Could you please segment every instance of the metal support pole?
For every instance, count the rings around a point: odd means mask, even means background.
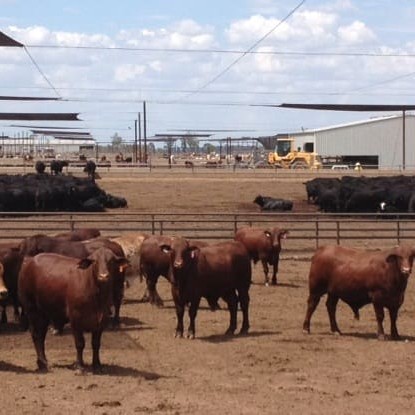
[[[403,136],[402,137],[402,152],[403,150],[402,158],[402,162],[403,170],[405,170],[406,156],[406,132],[405,130],[406,124],[405,120],[406,112],[407,111],[403,110],[402,115],[402,123],[403,121],[402,132]]]
[[[147,147],[147,126],[146,107],[146,103],[147,102],[143,101],[143,120],[144,126],[143,124],[144,140],[144,161],[146,164],[148,160]]]

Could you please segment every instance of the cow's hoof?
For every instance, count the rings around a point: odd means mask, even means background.
[[[310,330],[308,329],[304,329],[302,330],[303,334],[305,334],[309,335],[310,334]]]
[[[378,340],[383,341],[387,340],[386,339],[386,335],[384,334],[378,334]]]
[[[176,338],[183,338],[183,333],[181,332],[176,332],[174,336]]]

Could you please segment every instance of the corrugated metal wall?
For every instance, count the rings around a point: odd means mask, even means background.
[[[386,118],[359,124],[347,125],[325,130],[315,131],[316,146],[316,151],[323,156],[358,155],[377,155],[379,158],[379,168],[400,168],[402,165],[403,148],[402,147],[402,117],[396,117],[392,118]],[[406,140],[405,149],[406,157],[405,164],[406,168],[415,168],[415,116],[411,115],[406,115]]]

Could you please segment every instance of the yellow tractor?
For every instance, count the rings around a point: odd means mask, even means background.
[[[294,139],[291,138],[287,139],[282,139],[278,140],[274,151],[268,154],[268,163],[278,168],[303,169],[318,169],[322,167],[321,159],[318,153],[303,151],[299,147],[297,150],[293,149],[294,143]]]

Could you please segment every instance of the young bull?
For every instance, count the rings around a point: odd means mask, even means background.
[[[330,326],[333,333],[341,334],[336,321],[336,308],[339,298],[348,304],[357,316],[360,308],[367,304],[372,303],[374,307],[377,321],[377,334],[379,339],[385,339],[383,324],[385,307],[389,310],[391,325],[391,338],[395,340],[399,339],[396,323],[398,311],[403,302],[408,279],[411,272],[415,253],[415,249],[407,245],[403,245],[390,249],[379,251],[367,251],[333,245],[320,247],[313,256],[309,276],[309,291],[308,304],[303,329],[306,333],[310,333],[310,320],[322,296],[327,293],[327,299],[326,304],[330,322]]]
[[[177,320],[176,337],[183,337],[183,321],[185,306],[189,304],[189,314],[190,322],[188,330],[188,338],[195,338],[195,321],[201,298],[206,298],[211,305],[220,297],[227,303],[230,315],[230,322],[226,335],[233,335],[237,326],[237,310],[239,301],[243,315],[243,320],[240,334],[248,333],[249,327],[249,318],[248,314],[249,302],[249,289],[251,282],[251,265],[249,256],[244,246],[238,242],[227,242],[209,245],[201,248],[194,246],[192,242],[180,237],[172,238],[171,243],[159,246],[164,252],[168,253],[170,258],[169,279],[171,283],[172,293],[176,309]]]
[[[282,246],[280,241],[288,236],[288,230],[278,228],[266,229],[251,227],[243,227],[236,231],[234,239],[242,243],[248,252],[255,265],[260,260],[262,264],[265,277],[265,286],[269,285],[269,265],[273,265],[273,270],[271,282],[273,285],[277,285],[277,277],[279,262],[279,258]]]
[[[51,253],[44,253],[25,259],[19,277],[19,297],[27,317],[32,338],[37,354],[37,363],[39,371],[47,371],[48,367],[45,352],[45,341],[48,325],[52,322],[56,326],[63,326],[66,322],[70,323],[75,341],[77,353],[77,366],[81,371],[84,367],[83,350],[85,345],[84,332],[91,332],[93,355],[92,365],[94,370],[99,370],[101,366],[99,352],[102,333],[106,325],[112,300],[112,277],[115,268],[122,268],[127,266],[127,259],[116,256],[110,249],[100,248],[86,258],[81,260]]]

